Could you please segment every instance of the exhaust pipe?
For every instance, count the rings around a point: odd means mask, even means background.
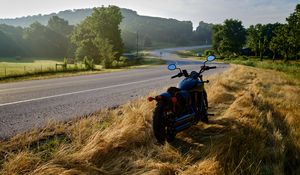
[[[189,123],[186,123],[183,125],[176,127],[175,128],[176,133],[177,133],[186,129],[193,125],[191,122],[187,122]]]
[[[195,113],[191,114],[188,114],[179,118],[175,119],[175,126],[179,126],[183,124],[182,123],[188,122],[192,122],[194,120],[195,114]]]

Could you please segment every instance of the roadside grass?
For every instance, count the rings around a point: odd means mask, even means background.
[[[141,48],[139,49],[143,50],[147,50],[149,51],[158,49],[169,48],[178,47],[178,45],[170,43],[157,42],[153,42],[152,45],[153,46],[144,47],[146,46],[142,47],[144,46],[140,46]]]
[[[155,104],[146,102],[146,98],[143,97],[114,109],[103,110],[90,116],[86,116],[76,120],[65,123],[58,123],[50,124],[46,127],[16,136],[0,143],[0,174],[149,174],[282,174],[300,174],[300,94],[299,81],[295,79],[286,79],[284,74],[273,70],[266,70],[236,65],[232,65],[229,71],[210,77],[210,83],[206,87],[209,99],[210,113],[215,113],[216,116],[211,118],[209,124],[200,123],[177,135],[175,142],[171,144],[157,145],[152,132],[152,114]]]
[[[166,64],[166,61],[156,57],[152,56],[148,54],[144,54],[143,58],[139,64],[135,66],[130,66],[133,67],[141,67],[150,66],[161,65]]]
[[[200,54],[204,56],[205,55],[205,51],[209,49],[209,47],[207,48],[202,48],[191,50],[181,50],[176,52],[176,54],[183,58],[187,58],[192,57],[202,58],[202,56],[200,57],[196,54],[202,53]]]
[[[142,60],[138,63],[134,65],[111,69],[105,69],[100,65],[95,65],[95,69],[93,71],[87,70],[83,64],[78,64],[76,65],[72,64],[68,64],[66,70],[60,67],[56,70],[55,65],[64,63],[60,59],[56,59],[50,60],[52,59],[34,58],[0,58],[0,83],[27,80],[33,80],[55,78],[66,77],[84,75],[96,74],[113,72],[120,71],[124,71],[129,69],[142,68],[150,66],[161,65],[166,62],[158,58],[152,57],[145,55]]]
[[[259,58],[251,57],[247,57],[243,56],[245,57],[230,58],[226,58],[225,57],[224,62],[228,63],[245,65],[248,66],[261,68],[266,69],[270,69],[286,73],[287,74],[292,77],[297,79],[300,80],[300,62],[298,61],[291,61],[285,62],[281,60],[276,60],[273,62],[274,61],[267,59],[262,60],[264,61],[260,61]]]

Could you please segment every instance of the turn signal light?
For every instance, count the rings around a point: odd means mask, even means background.
[[[152,97],[148,97],[148,101],[151,102],[155,99]]]

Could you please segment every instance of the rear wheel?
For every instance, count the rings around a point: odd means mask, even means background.
[[[154,135],[158,142],[162,144],[164,144],[166,137],[166,132],[165,117],[164,106],[160,103],[158,103],[154,111],[153,116],[153,129]]]
[[[169,141],[169,143],[174,141],[176,136],[176,133],[173,127],[169,127],[167,128],[167,132],[166,137],[168,143]]]

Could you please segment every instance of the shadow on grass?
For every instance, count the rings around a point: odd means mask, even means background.
[[[182,155],[191,154],[193,158],[192,164],[211,157],[215,157],[220,164],[225,174],[275,174],[279,173],[290,174],[300,174],[300,150],[296,143],[293,141],[289,126],[284,119],[279,113],[273,113],[271,121],[261,123],[262,127],[247,124],[249,123],[242,123],[237,120],[228,118],[211,121],[207,128],[203,128],[196,126],[192,127],[188,130],[179,135],[179,136],[171,145],[179,151],[180,151]],[[282,135],[282,140],[278,140],[275,132],[280,132]]]

